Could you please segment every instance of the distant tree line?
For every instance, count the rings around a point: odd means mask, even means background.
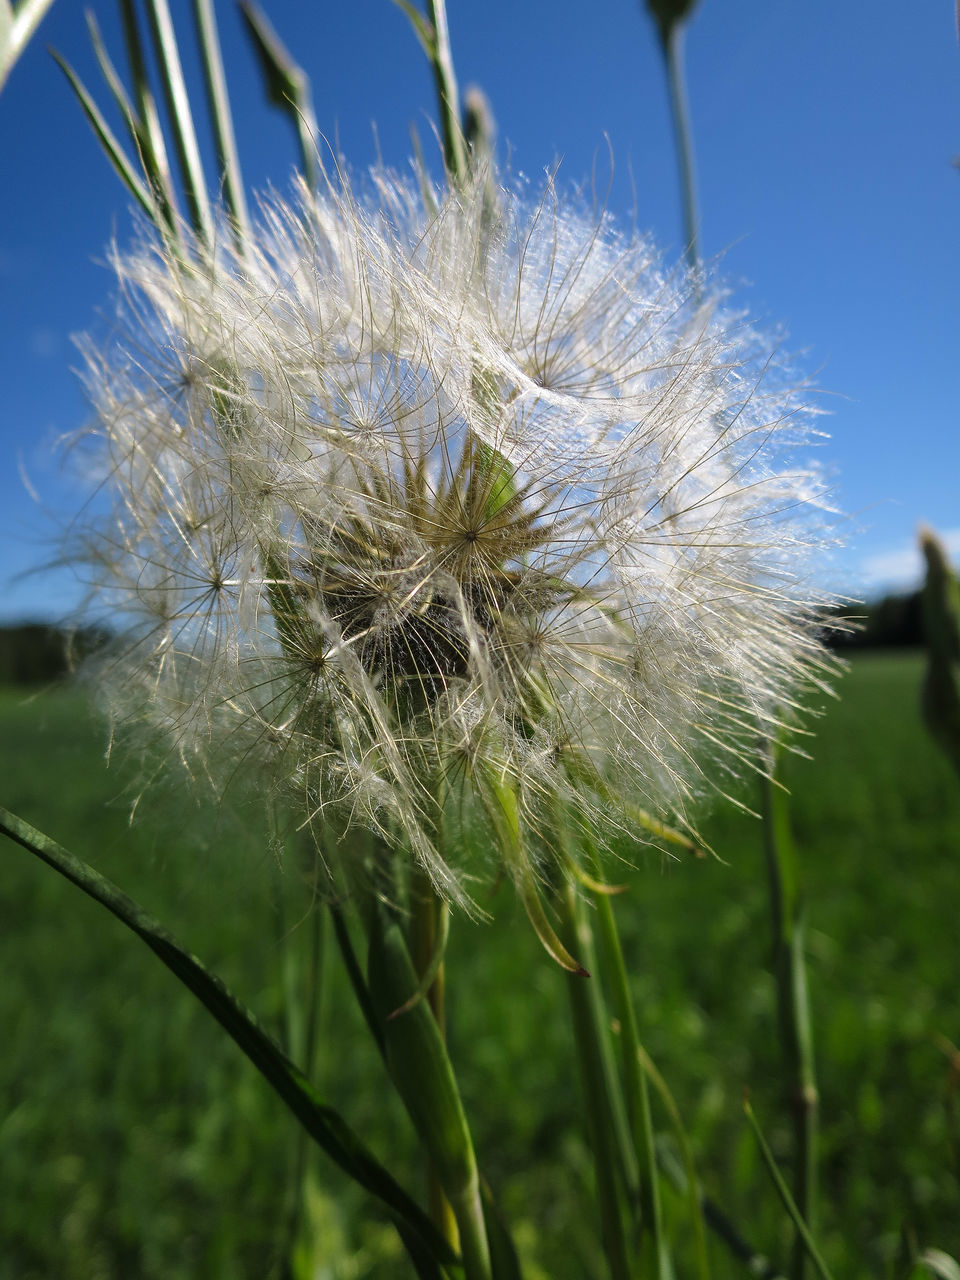
[[[921,590],[908,593],[888,595],[866,604],[838,607],[831,611],[837,621],[834,627],[828,625],[826,640],[830,647],[843,651],[873,648],[919,647],[924,645],[925,641]]]
[[[48,683],[66,675],[73,665],[105,642],[107,634],[95,628],[88,628],[70,632],[58,627],[41,623],[25,623],[0,627],[0,685],[31,685]]]
[[[0,685],[26,685],[46,683],[66,675],[70,668],[107,639],[106,632],[92,628],[71,632],[42,622],[0,626]],[[921,646],[924,642],[923,622],[920,590],[905,594],[892,594],[865,605],[838,607],[830,612],[837,625],[827,627],[826,641],[832,648],[845,651],[868,648]]]

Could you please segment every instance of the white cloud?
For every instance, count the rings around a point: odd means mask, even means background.
[[[857,575],[864,591],[869,594],[874,594],[881,590],[912,589],[921,583],[924,573],[923,560],[917,540],[898,547],[872,554],[862,561]],[[960,528],[934,530],[937,536],[952,557],[960,556]]]

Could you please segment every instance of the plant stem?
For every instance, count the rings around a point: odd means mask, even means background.
[[[438,915],[447,908],[438,898],[426,874],[419,868],[415,868],[411,877],[410,926],[411,956],[418,978],[422,980],[431,968],[439,938]],[[432,1219],[438,1228],[454,1247],[458,1248],[458,1232],[453,1210],[445,1194],[433,1161],[428,1159],[427,1173],[429,1206]],[[426,993],[426,998],[437,1025],[442,1042],[446,1039],[445,992],[445,975],[442,961],[436,968],[434,978]]]
[[[433,51],[432,62],[441,118],[445,160],[448,172],[455,180],[464,181],[468,175],[467,156],[460,115],[459,93],[451,50],[445,0],[427,0],[428,15],[433,28]]]
[[[212,0],[194,0],[194,11],[211,119],[213,126],[219,169],[228,208],[232,217],[233,230],[238,249],[243,253],[249,234],[249,220],[230,107],[219,39]]]
[[[803,914],[795,881],[794,856],[789,828],[786,793],[775,782],[775,751],[770,749],[769,774],[763,780],[764,847],[767,870],[772,931],[772,964],[776,983],[779,1027],[794,1125],[794,1161],[793,1198],[800,1216],[815,1237],[817,1226],[817,1175],[816,1158],[818,1097],[815,1076],[812,1029],[805,967]],[[791,1265],[791,1280],[804,1280],[808,1251],[799,1231],[795,1237]]]
[[[596,892],[592,896],[596,910],[596,919],[601,948],[606,957],[612,992],[612,1003],[621,1028],[622,1057],[627,1109],[636,1152],[643,1169],[641,1188],[645,1223],[651,1233],[657,1280],[667,1280],[672,1274],[667,1244],[663,1231],[659,1181],[647,1081],[639,1059],[639,1038],[624,960],[611,901],[608,895]]]
[[[453,1068],[433,1013],[426,999],[412,999],[419,992],[418,978],[403,931],[393,913],[371,894],[367,912],[369,949],[367,983],[375,1015],[382,1030],[386,1061],[392,1079],[447,1196],[456,1221],[466,1280],[492,1280],[491,1260],[484,1221],[479,1176],[473,1144]]]
[[[621,1192],[618,1183],[618,1159],[611,1091],[611,1063],[604,1061],[605,1049],[609,1059],[609,1048],[596,978],[586,979],[577,974],[567,973],[565,977],[570,1001],[575,1045],[578,1059],[589,1140],[593,1151],[602,1236],[611,1280],[630,1280],[631,1276],[621,1210]],[[574,889],[568,880],[560,890],[557,899],[562,913],[564,941],[586,959],[591,947],[590,931],[580,915]]]
[[[683,213],[686,258],[692,272],[697,272],[700,264],[696,181],[694,156],[685,78],[683,45],[685,28],[683,21],[674,21],[662,40],[668,84],[678,164]]]

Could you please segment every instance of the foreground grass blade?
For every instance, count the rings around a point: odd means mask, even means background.
[[[177,198],[158,110],[147,72],[145,49],[134,0],[120,0],[120,9],[138,124],[138,139],[144,172],[156,191],[161,213],[169,234],[178,235],[179,214]]]
[[[783,1205],[790,1217],[809,1257],[822,1280],[832,1280],[831,1274],[819,1252],[814,1241],[778,1168],[748,1099],[744,1098],[744,1111],[758,1144],[762,1157]]]
[[[214,133],[220,174],[238,248],[242,251],[249,236],[249,221],[219,38],[212,0],[194,0],[194,12],[208,97],[209,111]]]
[[[703,1207],[692,1149],[679,1109],[667,1084],[642,1044],[637,1042],[636,1051],[643,1070],[659,1096],[670,1118],[681,1153],[696,1250],[698,1275],[704,1280],[710,1272],[703,1212]]]
[[[53,0],[21,0],[15,11],[8,0],[4,0],[0,6],[0,89],[3,86],[10,72],[51,5]]]
[[[147,9],[169,117],[169,122],[180,167],[184,190],[192,224],[198,237],[208,245],[213,245],[214,234],[203,169],[190,103],[181,65],[177,41],[167,0],[148,0]]]
[[[52,55],[63,71],[76,95],[84,112],[108,158],[126,187],[153,221],[156,216],[156,207],[150,192],[138,176],[112,131],[90,95],[69,64],[53,50]]]
[[[8,811],[0,807],[0,831],[44,861],[105,908],[142,939],[157,956],[205,1006],[267,1080],[310,1135],[344,1171],[388,1208],[421,1276],[442,1276],[441,1266],[455,1266],[458,1258],[424,1213],[377,1160],[334,1109],[323,1103],[311,1084],[262,1029],[253,1017],[216,976],[212,975],[156,921],[110,881],[60,845]],[[432,1267],[427,1268],[426,1259],[434,1259]]]
[[[300,146],[303,173],[309,187],[315,190],[318,180],[317,137],[318,132],[309,79],[303,69],[296,63],[260,8],[250,0],[242,0],[240,10],[260,64],[269,101],[289,114],[296,130]]]

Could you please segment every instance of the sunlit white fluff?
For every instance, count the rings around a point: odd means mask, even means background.
[[[821,483],[807,456],[812,415],[760,336],[697,290],[683,269],[667,270],[647,239],[627,236],[554,190],[503,189],[493,210],[484,183],[424,200],[420,189],[377,171],[364,198],[342,183],[267,204],[260,229],[240,254],[225,244],[182,261],[158,244],[115,259],[125,301],[125,334],[104,349],[88,346],[88,382],[109,513],[85,524],[84,552],[93,603],[124,630],[101,674],[118,714],[157,725],[193,770],[216,777],[247,764],[298,799],[304,821],[375,830],[389,848],[411,851],[445,895],[466,900],[465,866],[442,827],[454,793],[515,796],[524,824],[509,870],[526,876],[561,805],[600,829],[625,822],[631,804],[684,823],[692,796],[760,757],[761,746],[821,668],[810,557],[822,548]]]

